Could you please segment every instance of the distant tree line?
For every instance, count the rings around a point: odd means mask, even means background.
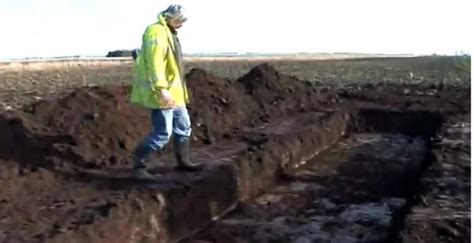
[[[132,57],[132,54],[133,50],[116,50],[114,51],[109,51],[106,56],[107,57]]]

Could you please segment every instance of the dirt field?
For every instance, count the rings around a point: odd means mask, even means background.
[[[471,61],[457,57],[417,57],[319,61],[289,60],[230,62],[193,61],[187,63],[187,78],[191,96],[190,113],[193,124],[193,158],[206,164],[205,171],[190,173],[176,172],[169,146],[157,153],[150,162],[157,181],[140,183],[130,179],[129,153],[150,128],[148,110],[128,104],[129,82],[132,77],[130,64],[95,66],[91,65],[30,70],[2,69],[0,100],[3,110],[0,114],[0,242],[179,242],[183,243],[290,242],[470,242],[470,74],[465,67]]]

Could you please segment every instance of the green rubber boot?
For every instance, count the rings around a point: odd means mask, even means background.
[[[177,163],[177,170],[188,171],[198,171],[202,169],[203,168],[203,164],[190,161],[189,156],[189,140],[187,139],[179,141],[179,140],[175,138],[174,141],[174,150]]]

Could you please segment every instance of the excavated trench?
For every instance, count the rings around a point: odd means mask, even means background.
[[[414,194],[421,175],[431,162],[430,152],[431,148],[430,138],[434,136],[442,123],[442,116],[436,113],[424,112],[393,112],[385,110],[365,109],[358,112],[348,123],[346,133],[330,146],[314,147],[311,156],[285,169],[275,185],[268,189],[255,199],[240,203],[236,209],[193,238],[197,242],[361,242],[389,242],[396,238],[397,230],[407,208],[411,207],[410,201]]]
[[[439,237],[436,226],[429,232],[415,228],[420,217],[414,217],[413,210],[441,207],[435,197],[432,204],[419,200],[420,196],[433,197],[427,184],[434,168],[444,168],[444,159],[453,164],[452,177],[470,167],[470,161],[460,164],[449,156],[467,157],[454,148],[440,149],[439,137],[466,136],[457,134],[448,136],[443,125],[458,117],[469,123],[465,115],[470,109],[467,90],[441,91],[435,96],[417,93],[407,95],[405,86],[401,96],[399,87],[384,90],[362,87],[339,90],[316,86],[279,73],[268,65],[260,65],[236,81],[222,80],[202,70],[193,70],[187,76],[191,92],[190,114],[193,121],[192,158],[207,165],[202,172],[188,173],[176,171],[170,148],[166,147],[150,160],[150,171],[156,175],[156,181],[138,182],[131,178],[129,155],[135,144],[150,128],[148,111],[131,105],[127,101],[128,87],[108,86],[79,89],[61,99],[35,103],[17,111],[0,114],[0,179],[2,186],[0,193],[0,242],[243,242],[413,242],[420,238]],[[466,239],[470,232],[467,221],[458,221],[459,217],[443,222],[455,222],[459,226],[449,239]],[[470,201],[470,194],[464,189],[471,184],[466,174],[461,174],[457,186],[462,187],[462,202]],[[471,207],[466,204],[452,204],[451,212],[466,211]],[[441,225],[437,222],[422,217],[426,225]],[[443,152],[445,157],[435,155]]]

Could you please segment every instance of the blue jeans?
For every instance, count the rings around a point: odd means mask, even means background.
[[[149,149],[153,151],[161,149],[168,143],[172,134],[178,143],[185,140],[189,139],[191,132],[191,124],[189,115],[186,107],[175,107],[177,108],[163,109],[155,109],[151,110],[151,118],[153,129],[140,145]]]

